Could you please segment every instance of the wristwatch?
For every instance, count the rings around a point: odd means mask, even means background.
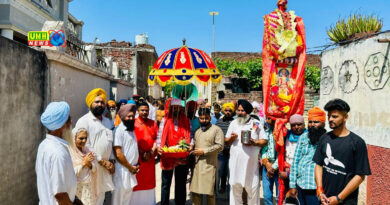
[[[343,200],[337,195],[336,197],[339,204],[343,203]]]

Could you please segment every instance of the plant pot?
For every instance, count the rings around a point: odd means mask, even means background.
[[[346,45],[350,43],[352,43],[348,41],[357,40],[355,39],[363,40],[371,38],[376,36],[374,31],[369,31],[371,32],[367,32],[357,33],[350,37],[345,40],[348,42],[339,42],[340,45]]]

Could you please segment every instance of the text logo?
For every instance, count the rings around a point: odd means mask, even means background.
[[[32,31],[28,32],[28,45],[31,46],[48,46],[52,47],[53,46],[57,46],[66,47],[66,43],[65,32],[64,30],[50,30],[48,31]]]

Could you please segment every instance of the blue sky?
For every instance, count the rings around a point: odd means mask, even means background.
[[[262,46],[263,26],[263,16],[275,9],[277,0],[200,0],[196,1],[190,0],[140,0],[136,1],[126,0],[75,0],[70,2],[69,9],[70,13],[80,20],[84,21],[83,34],[83,41],[92,42],[96,36],[102,42],[107,42],[113,39],[134,42],[136,34],[147,33],[149,37],[149,43],[155,46],[159,55],[169,49],[182,46],[182,38],[187,38],[187,45],[210,53],[212,49],[212,18],[209,14],[210,11],[218,11],[220,15],[215,18],[216,31],[215,38],[216,51],[259,52]],[[341,17],[345,17],[355,12],[366,14],[374,14],[380,17],[384,23],[383,30],[390,30],[390,0],[377,0],[373,1],[361,0],[290,0],[287,8],[296,11],[297,15],[303,17],[305,23],[308,48],[330,43],[325,31]]]

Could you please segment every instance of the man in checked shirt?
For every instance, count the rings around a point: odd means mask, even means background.
[[[308,115],[308,137],[300,137],[296,148],[291,169],[289,187],[290,185],[290,196],[296,197],[298,196],[299,201],[301,205],[320,204],[316,195],[316,190],[317,186],[315,180],[314,172],[315,162],[312,160],[316,150],[318,141],[323,134],[326,133],[325,125],[326,117],[326,113],[318,107],[314,107],[313,109],[309,110]]]

